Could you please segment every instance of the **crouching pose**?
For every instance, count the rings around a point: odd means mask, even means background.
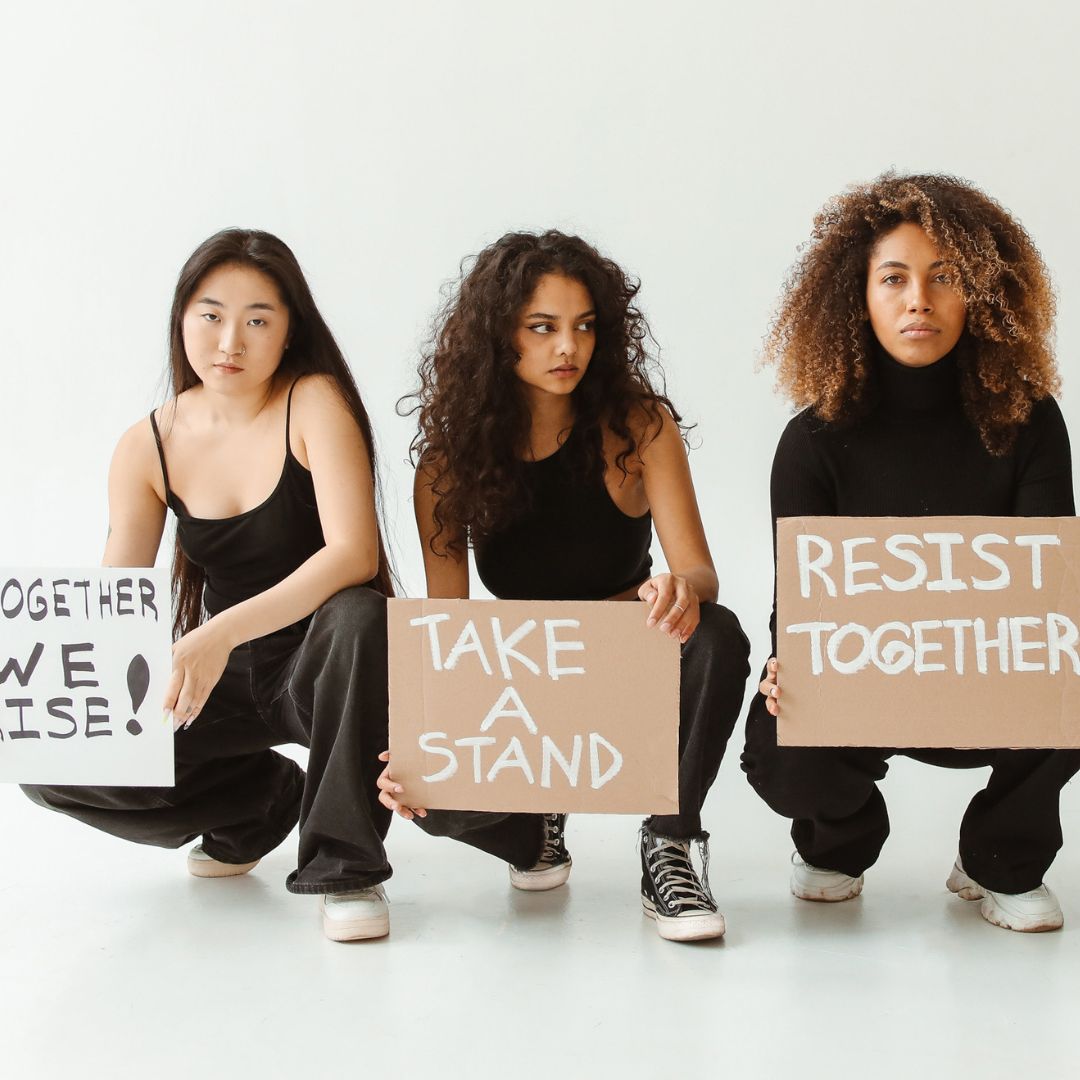
[[[878,516],[935,515],[1062,516],[1074,514],[1069,441],[1054,394],[1059,384],[1051,347],[1053,296],[1040,255],[1020,224],[997,203],[967,183],[945,176],[887,176],[833,199],[817,217],[811,243],[790,278],[768,344],[768,354],[779,363],[779,383],[802,411],[788,424],[776,452],[771,481],[772,517],[815,515]],[[792,893],[805,900],[844,901],[857,895],[890,830],[886,807],[878,786],[894,753],[950,768],[992,766],[989,782],[971,801],[960,827],[959,854],[946,886],[965,900],[980,900],[984,919],[1020,932],[1060,928],[1062,910],[1043,880],[1061,844],[1059,791],[1080,766],[1080,753],[1054,750],[953,750],[777,747],[775,717],[783,701],[773,658],[750,708],[743,765],[754,788],[775,811],[793,819]]]
[[[678,814],[651,817],[641,827],[642,904],[664,938],[682,940],[717,937],[725,930],[706,877],[707,846],[699,815],[743,700],[749,646],[733,613],[716,603],[717,579],[699,515],[677,412],[649,378],[646,321],[633,303],[638,287],[620,268],[577,237],[552,233],[509,233],[480,253],[444,311],[433,346],[421,364],[415,505],[430,597],[468,598],[470,590],[467,550],[472,545],[479,576],[492,595],[505,599],[644,601],[643,620],[682,643]],[[547,890],[566,882],[571,866],[564,830],[566,815],[429,812],[419,822],[429,832],[453,836],[509,862],[511,884],[520,889]],[[412,817],[409,793],[392,780],[388,767],[380,781],[386,806]],[[654,521],[671,572],[652,574],[649,554]],[[691,842],[698,841],[705,864],[700,877],[691,859]]]
[[[392,874],[382,845],[391,815],[377,800],[378,752],[386,745],[387,715],[385,600],[391,584],[376,514],[374,454],[370,424],[343,356],[318,310],[291,250],[267,233],[228,230],[211,237],[192,254],[180,274],[171,314],[170,362],[173,399],[123,434],[109,476],[110,526],[104,565],[153,566],[169,508],[177,520],[173,583],[176,639],[165,707],[175,719],[175,787],[25,787],[32,800],[115,835],[142,843],[174,848],[201,837],[188,854],[188,869],[199,878],[246,874],[299,823],[298,862],[285,885],[293,893],[321,894],[325,933],[336,941],[385,935],[390,924],[381,883]],[[307,772],[271,747],[294,742],[311,748]]]

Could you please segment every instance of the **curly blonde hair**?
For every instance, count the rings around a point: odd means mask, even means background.
[[[989,453],[1000,455],[1011,449],[1018,428],[1028,421],[1034,401],[1056,394],[1061,387],[1053,351],[1055,299],[1043,259],[1028,233],[1006,209],[971,183],[946,175],[895,175],[888,172],[868,184],[855,186],[829,201],[815,218],[811,237],[789,274],[765,344],[763,362],[777,364],[777,385],[798,407],[809,407],[822,421],[846,425],[864,416],[877,400],[872,357],[877,344],[867,316],[866,289],[869,258],[879,238],[905,222],[920,224],[936,247],[966,304],[966,328],[957,349],[963,407]]]

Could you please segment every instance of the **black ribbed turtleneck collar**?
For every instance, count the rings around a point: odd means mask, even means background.
[[[876,351],[875,363],[880,405],[889,411],[905,413],[922,413],[946,409],[957,406],[960,400],[959,372],[956,349],[935,363],[925,367],[912,367],[899,363],[879,347]]]

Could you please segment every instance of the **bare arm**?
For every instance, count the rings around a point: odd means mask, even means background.
[[[640,452],[643,484],[658,536],[670,571],[669,575],[655,575],[638,590],[641,598],[652,604],[650,623],[658,620],[665,631],[685,642],[698,624],[701,601],[716,601],[718,593],[718,580],[702,524],[684,444],[677,425],[666,410],[661,407],[663,422],[660,430]]]
[[[447,548],[445,532],[436,543],[436,550],[432,549],[432,541],[437,529],[434,512],[438,499],[431,487],[433,475],[420,466],[416,472],[414,484],[414,510],[423,555],[428,596],[432,598],[469,599],[470,589],[467,551],[463,543],[452,550]]]
[[[155,562],[165,523],[164,485],[160,478],[160,466],[149,421],[143,420],[128,430],[119,440],[111,462],[108,481],[109,531],[102,560],[102,566],[135,567],[152,567]]]

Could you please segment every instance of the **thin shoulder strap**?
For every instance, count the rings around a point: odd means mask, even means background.
[[[291,412],[291,404],[293,392],[297,384],[302,376],[298,376],[291,385],[287,397],[286,424],[286,455],[292,457],[290,432]]]
[[[150,420],[160,462],[166,493],[166,497],[172,495],[168,474],[163,447],[158,426],[154,414],[153,410],[150,415]]]

